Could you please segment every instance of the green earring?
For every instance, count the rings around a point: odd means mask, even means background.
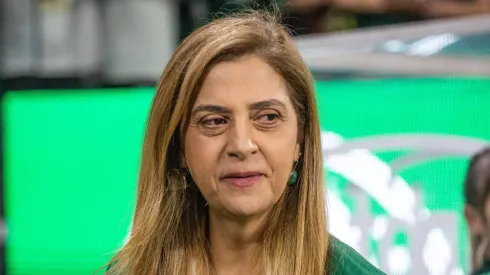
[[[293,170],[290,175],[288,180],[287,184],[291,186],[292,185],[296,184],[296,183],[298,179],[298,174],[296,170]]]
[[[287,184],[290,186],[296,184],[296,183],[298,179],[298,172],[296,171],[296,167],[298,163],[298,160],[295,160],[293,164],[293,170],[290,174]],[[301,152],[300,151],[299,156],[301,156]]]

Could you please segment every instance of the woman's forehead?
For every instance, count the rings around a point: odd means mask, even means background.
[[[287,86],[283,78],[263,60],[257,57],[249,57],[233,61],[225,62],[215,65],[206,77],[197,95],[196,104],[200,104],[204,101],[220,101],[224,104],[240,101],[250,103],[272,99],[287,101],[289,97]]]

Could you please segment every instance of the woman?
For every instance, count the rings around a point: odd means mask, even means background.
[[[263,13],[251,12],[243,15],[216,20],[192,33],[178,48],[163,73],[151,109],[144,143],[136,207],[130,240],[112,260],[113,265],[106,274],[144,274],[272,274],[276,275],[293,274],[383,274],[350,248],[328,234],[324,198],[324,179],[319,124],[311,75],[287,31],[281,27],[273,16]]]
[[[490,274],[490,202],[489,198],[490,192],[490,147],[473,156],[468,169],[464,186],[464,194],[466,202],[464,209],[464,214],[467,222],[471,237],[471,260],[473,267],[473,275],[477,275]]]

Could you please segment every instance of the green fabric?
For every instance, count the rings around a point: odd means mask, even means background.
[[[332,258],[330,264],[330,269],[329,275],[384,275],[386,274],[375,267],[365,259],[358,253],[352,248],[347,245],[331,235],[330,241]]]
[[[490,275],[490,259],[484,259],[484,261],[481,267],[476,270],[470,274],[475,275]]]

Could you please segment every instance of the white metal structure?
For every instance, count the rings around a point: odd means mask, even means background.
[[[361,29],[330,34],[301,36],[297,40],[297,44],[303,57],[313,72],[318,74],[327,73],[346,73],[365,76],[425,76],[429,75],[438,76],[490,76],[490,15],[477,15],[468,17],[429,21],[372,28]]]

